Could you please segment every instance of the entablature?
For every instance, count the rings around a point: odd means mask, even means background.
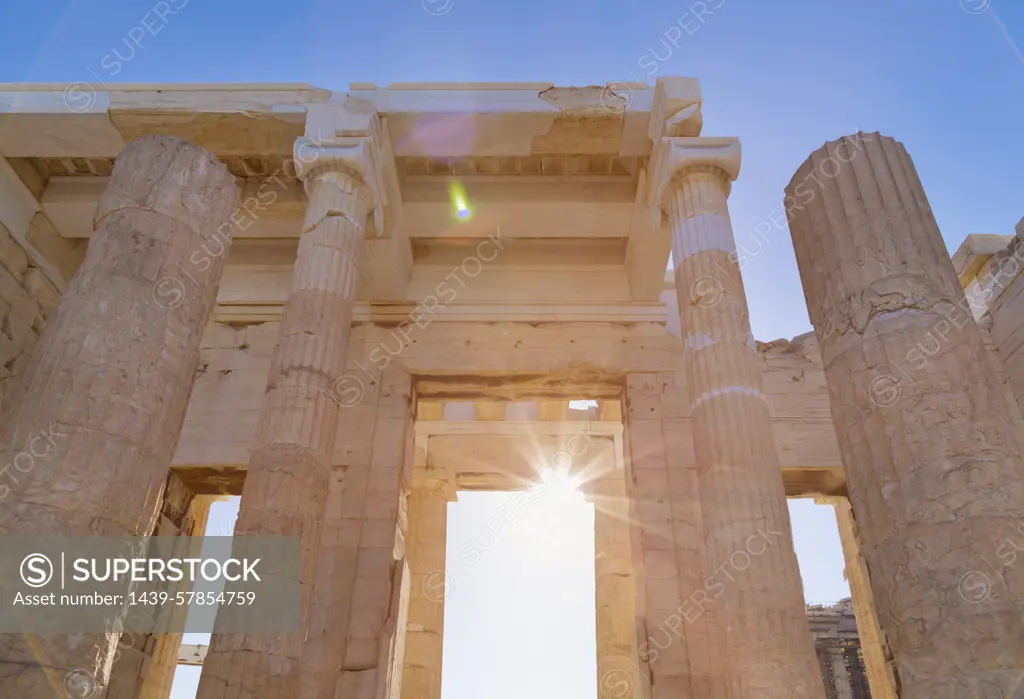
[[[604,86],[562,87],[547,83],[396,83],[385,87],[356,82],[343,94],[305,84],[129,84],[104,86],[87,84],[0,84],[0,152],[56,231],[67,241],[84,240],[92,235],[92,214],[123,146],[149,133],[180,136],[211,150],[242,183],[244,190],[225,279],[229,305],[273,306],[262,281],[289,275],[293,242],[301,233],[306,197],[293,156],[298,138],[317,142],[332,110],[373,111],[379,119],[377,163],[388,174],[372,184],[388,191],[376,213],[379,225],[369,225],[361,265],[360,298],[367,303],[415,301],[451,272],[451,263],[473,241],[499,234],[512,244],[487,268],[494,278],[456,303],[565,304],[661,304],[661,278],[669,256],[668,235],[651,200],[648,170],[655,144],[666,134],[697,139],[702,128],[700,84],[693,78],[661,78],[656,84],[616,83]]]

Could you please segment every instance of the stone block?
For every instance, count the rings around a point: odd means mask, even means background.
[[[59,302],[61,294],[40,269],[35,267],[29,267],[25,273],[24,282],[25,289],[36,301],[44,313],[48,314]]]
[[[644,566],[644,570],[646,578],[652,580],[676,580],[678,574],[674,552],[671,550],[645,550],[643,554]]]
[[[12,237],[6,227],[0,222],[0,264],[6,269],[17,279],[22,278],[28,266],[28,258],[26,253],[19,243]]]
[[[27,234],[27,241],[57,268],[62,278],[66,281],[70,281],[84,259],[87,245],[87,241],[70,241],[62,237],[42,212],[38,212],[31,220]]]
[[[0,366],[6,366],[16,358],[20,351],[20,345],[5,334],[0,331]]]

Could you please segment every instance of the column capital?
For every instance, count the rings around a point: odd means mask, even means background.
[[[709,172],[719,176],[727,195],[731,182],[738,177],[741,161],[741,141],[735,137],[664,137],[656,144],[651,164],[651,185],[648,189],[650,205],[662,205],[671,184],[682,179],[688,175]]]
[[[294,162],[298,176],[305,184],[308,196],[310,186],[320,174],[334,172],[347,174],[362,187],[372,202],[373,220],[377,238],[390,234],[400,209],[401,199],[393,153],[386,124],[371,101],[339,94],[324,103],[308,105],[304,135],[296,140],[293,151]]]

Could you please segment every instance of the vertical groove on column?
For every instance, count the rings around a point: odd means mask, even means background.
[[[683,337],[702,337],[700,344],[684,343],[683,361],[692,402],[691,418],[705,531],[717,595],[711,594],[731,653],[730,690],[735,699],[776,699],[821,696],[822,685],[804,608],[801,579],[792,543],[788,511],[771,426],[769,410],[761,391],[761,366],[753,346],[746,303],[726,203],[727,183],[726,174],[709,169],[692,169],[673,185],[667,203],[675,250],[691,249],[692,255],[674,262]],[[720,244],[721,234],[707,233],[712,229],[729,231],[730,244]],[[714,238],[718,245],[700,244]],[[697,242],[682,239],[696,236]]]
[[[0,417],[0,464],[10,464],[31,445],[42,443],[28,472],[20,472],[0,508],[0,535],[149,536],[156,524],[164,485],[182,426],[199,357],[201,337],[212,312],[232,230],[228,220],[237,202],[238,188],[228,170],[204,149],[176,137],[150,136],[134,141],[119,154],[108,186],[100,200],[86,257],[49,321]],[[49,699],[71,670],[89,673],[100,684],[106,683],[116,635],[32,638],[19,635],[0,636],[0,696]],[[214,240],[222,254],[205,256],[205,269],[195,262]]]
[[[309,607],[340,410],[333,388],[344,372],[358,260],[363,237],[362,225],[368,214],[370,201],[351,175],[331,171],[315,174],[309,183],[310,197],[293,273],[290,296],[283,312],[278,345],[273,355],[267,388],[245,482],[235,534],[297,536],[302,540],[299,577],[301,596],[301,631],[270,637],[257,634],[214,634],[197,696],[201,699],[224,699],[238,695],[273,699],[289,697],[298,681],[296,673],[308,626]]]
[[[1024,580],[1004,558],[1006,541],[1018,536],[1024,506],[1024,464],[1011,409],[961,288],[912,161],[901,143],[876,133],[848,137],[824,145],[799,168],[786,190],[789,197],[803,185],[803,201],[789,209],[790,227],[809,311],[821,346],[833,416],[861,541],[879,619],[893,652],[903,699],[955,696],[1014,696],[1024,675]],[[831,157],[844,163],[831,178],[817,174]]]

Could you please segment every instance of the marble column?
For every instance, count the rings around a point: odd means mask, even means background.
[[[820,343],[839,445],[878,614],[894,655],[902,698],[1014,696],[1024,671],[1024,567],[1011,565],[1006,541],[1017,540],[1024,504],[1024,461],[1014,433],[1013,415],[987,354],[912,161],[901,143],[876,133],[848,137],[825,144],[803,163],[786,189],[786,208],[810,317]]]
[[[250,695],[264,699],[283,699],[296,693],[298,662],[304,642],[334,448],[342,409],[336,389],[344,374],[361,247],[372,201],[365,155],[373,147],[375,113],[359,119],[343,115],[352,122],[344,136],[329,134],[308,135],[295,143],[295,163],[305,183],[308,200],[289,296],[283,311],[278,344],[274,352],[264,400],[242,494],[235,535],[300,536],[301,629],[271,637],[262,634],[213,634],[197,697],[201,699],[219,699]],[[307,133],[313,120],[307,119]]]
[[[0,535],[150,536],[160,511],[162,493],[185,414],[199,357],[200,339],[212,312],[232,226],[228,220],[237,202],[238,188],[233,176],[207,151],[182,139],[154,135],[134,141],[121,152],[95,214],[95,230],[84,261],[50,318],[0,419],[0,463],[5,464]],[[0,696],[47,699],[67,680],[80,689],[87,684],[105,685],[109,677],[117,634],[77,637],[0,635]],[[214,241],[222,254],[209,256],[202,270],[192,260]]]
[[[716,605],[731,655],[730,684],[734,699],[785,699],[820,696],[823,690],[804,607],[802,584],[792,541],[789,515],[766,397],[761,390],[762,367],[755,350],[727,204],[730,183],[739,174],[740,142],[732,138],[664,137],[656,153],[660,202],[669,220],[683,344],[683,357],[706,542],[715,582],[706,586],[706,605]]]
[[[406,557],[410,574],[410,591],[401,687],[401,699],[440,699],[441,695],[444,607],[451,587],[446,580],[447,503],[457,500],[451,474],[432,470],[414,473],[408,503],[408,543]]]
[[[636,624],[638,593],[631,542],[630,504],[623,464],[619,462],[612,448],[604,448],[591,462],[590,469],[598,468],[597,477],[587,488],[594,505],[595,588],[598,694],[598,699],[637,699],[641,696],[642,684],[640,673]],[[607,439],[594,447],[613,446]]]
[[[834,699],[853,699],[851,684],[845,661],[843,648],[839,647],[831,647],[827,652],[829,657],[831,674],[835,688],[835,695]]]

